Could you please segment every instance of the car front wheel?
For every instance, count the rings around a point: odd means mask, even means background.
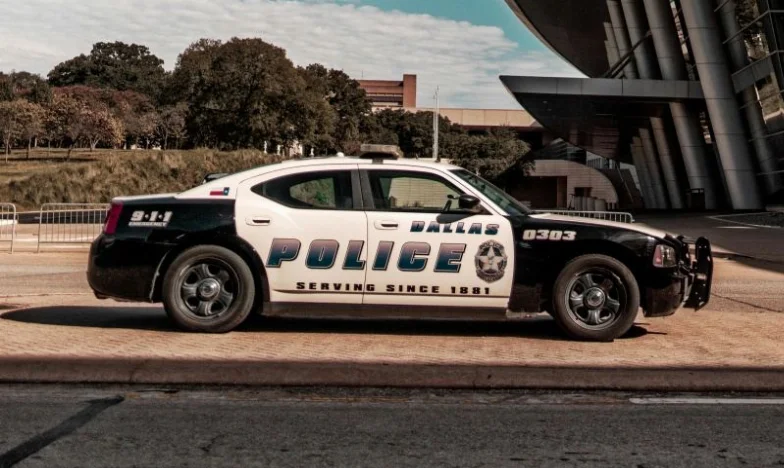
[[[593,341],[611,341],[626,334],[634,323],[640,306],[640,293],[636,279],[628,267],[614,258],[602,255],[584,255],[569,262],[559,275],[554,286],[553,299],[553,316],[560,327],[570,336],[579,339]]]
[[[167,271],[163,285],[163,301],[166,312],[177,325],[185,330],[210,333],[225,333],[235,328],[245,320],[253,309],[255,288],[252,272],[244,260],[234,252],[219,246],[197,246],[182,252],[174,261]]]

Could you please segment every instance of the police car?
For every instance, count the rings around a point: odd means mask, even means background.
[[[88,271],[89,284],[99,298],[162,303],[171,320],[189,331],[220,333],[236,328],[253,312],[274,316],[402,318],[442,318],[512,319],[522,314],[548,312],[569,336],[582,340],[610,341],[628,332],[641,308],[646,317],[669,316],[683,306],[698,309],[708,303],[713,268],[710,243],[704,237],[693,242],[639,225],[534,213],[500,189],[467,170],[452,165],[399,158],[386,152],[370,152],[354,157],[307,158],[262,166],[245,172],[206,178],[203,184],[179,194],[115,198],[112,202],[102,234],[92,243]]]

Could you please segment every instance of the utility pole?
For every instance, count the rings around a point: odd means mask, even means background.
[[[439,87],[437,87],[435,94],[435,107],[433,125],[434,132],[433,147],[433,156],[436,162],[440,162],[439,149],[439,115],[440,117],[439,108]]]

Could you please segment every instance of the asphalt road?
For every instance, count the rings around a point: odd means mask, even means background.
[[[738,224],[733,216],[725,217],[715,217],[705,214],[684,213],[676,216],[669,214],[649,214],[637,216],[637,222],[670,232],[694,238],[705,235],[715,247],[739,254],[775,262],[784,263],[784,249],[781,245],[782,228],[767,228]]]
[[[0,466],[43,467],[74,466],[365,466],[383,467],[462,466],[470,467],[533,466],[705,467],[776,466],[784,465],[784,406],[732,399],[731,404],[716,404],[688,395],[685,404],[662,404],[638,395],[606,394],[540,394],[517,392],[469,392],[295,389],[143,391],[125,388],[25,387],[0,387]]]

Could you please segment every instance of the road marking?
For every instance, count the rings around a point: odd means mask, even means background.
[[[643,405],[784,405],[784,398],[703,398],[697,397],[691,398],[686,397],[682,398],[631,398],[629,401],[634,404]]]
[[[730,223],[757,228],[776,229],[782,229],[777,226],[773,226],[759,225],[730,220],[728,219],[724,219],[724,217],[731,216],[741,216],[740,214],[738,215],[729,215],[713,216],[709,216],[706,218],[718,221],[728,223]]]
[[[98,416],[104,411],[124,401],[124,397],[118,396],[116,397],[91,401],[87,407],[50,429],[38,434],[10,450],[0,455],[0,467],[4,468],[13,466],[40,451],[49,445],[74,432]]]
[[[743,230],[756,230],[759,228],[748,226],[720,226],[716,228],[719,229],[724,229]]]

